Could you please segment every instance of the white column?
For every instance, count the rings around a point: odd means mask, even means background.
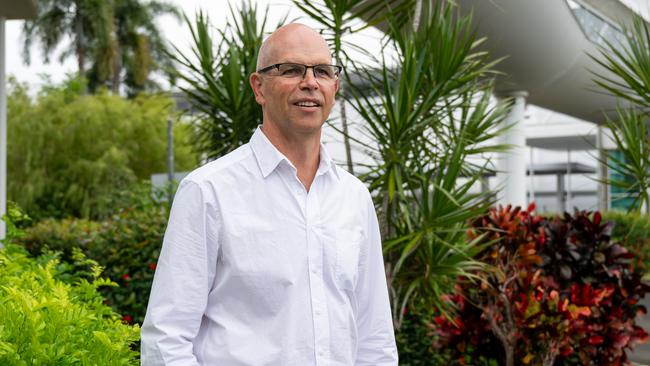
[[[6,215],[7,171],[7,103],[6,86],[5,63],[5,18],[0,18],[0,217]],[[0,220],[0,239],[4,239],[6,234],[6,227],[5,222]]]
[[[504,120],[504,124],[510,127],[502,137],[502,142],[511,146],[511,148],[508,152],[500,154],[497,164],[497,182],[500,189],[497,202],[500,204],[526,207],[526,147],[524,120],[525,104],[525,99],[528,94],[524,91],[516,91],[505,94],[501,94],[500,97],[505,98],[513,98],[513,104],[511,110]]]
[[[567,177],[566,194],[566,198],[565,211],[570,211],[572,208],[571,204],[572,196],[572,181],[571,176],[572,178],[571,163],[571,150],[567,148],[567,171],[566,175]]]
[[[535,179],[534,164],[534,149],[531,145],[530,150],[530,156],[529,163],[530,169],[529,176],[530,184],[529,201],[531,202],[535,202],[535,182],[534,177]]]
[[[557,186],[557,192],[556,196],[557,200],[557,212],[562,213],[567,210],[566,203],[566,196],[565,179],[565,175],[561,173],[556,174]]]

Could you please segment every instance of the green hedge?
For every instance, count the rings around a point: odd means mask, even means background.
[[[123,316],[124,320],[133,323],[142,323],[145,314],[154,273],[167,221],[168,212],[167,205],[152,197],[151,191],[146,189],[133,195],[140,198],[105,220],[96,222],[82,219],[44,220],[25,230],[25,236],[19,240],[20,244],[26,247],[32,255],[37,256],[49,249],[62,252],[62,261],[72,262],[74,249],[78,248],[86,255],[100,264],[104,269],[103,275],[115,282],[120,286],[103,288],[99,291],[106,299],[106,303]]]
[[[650,217],[637,213],[628,213],[617,211],[610,211],[603,214],[603,219],[613,223],[612,232],[612,239],[623,244],[629,250],[637,255],[637,263],[641,268],[647,272],[650,268]]]
[[[0,365],[136,365],[138,353],[132,349],[139,338],[139,327],[124,324],[117,313],[104,304],[103,296],[98,293],[98,289],[116,285],[110,281],[99,277],[101,270],[97,263],[84,257],[80,250],[72,250],[70,261],[60,262],[58,253],[46,252],[37,258],[30,257],[26,249],[5,241],[6,247],[0,250]],[[8,223],[8,238],[12,238],[17,232],[13,223]],[[10,207],[10,215],[17,211]]]
[[[176,120],[175,103],[169,95],[141,95],[133,99],[127,99],[104,92],[93,95],[84,94],[83,84],[76,80],[70,80],[62,85],[43,86],[34,99],[26,86],[10,79],[8,89],[8,122],[7,167],[9,177],[7,195],[34,218],[41,219],[49,217],[62,218],[70,216],[97,219],[111,215],[115,208],[115,192],[129,189],[140,180],[149,179],[152,173],[167,172],[167,119]],[[174,124],[174,159],[176,171],[190,170],[198,164],[198,158],[190,145],[191,124],[180,122]]]
[[[429,309],[424,306],[422,301],[416,301],[410,306],[406,308],[401,326],[396,332],[396,341],[398,349],[400,366],[432,366],[443,365],[447,363],[449,356],[445,350],[434,349],[433,344],[435,340],[435,336],[432,332],[430,325],[433,321],[436,314],[433,309]]]

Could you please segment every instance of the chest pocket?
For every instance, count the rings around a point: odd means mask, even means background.
[[[362,252],[363,236],[359,230],[345,229],[340,229],[336,231],[334,246],[335,255],[334,268],[334,274],[339,285],[343,288],[353,290],[356,286],[359,270],[360,257]]]

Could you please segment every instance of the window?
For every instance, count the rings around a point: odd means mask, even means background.
[[[618,26],[609,22],[588,8],[573,0],[566,0],[568,5],[586,36],[589,40],[601,46],[605,46],[607,42],[617,48],[624,46],[626,41],[624,34]]]

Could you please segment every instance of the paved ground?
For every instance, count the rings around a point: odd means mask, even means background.
[[[631,362],[632,361],[639,365],[650,365],[650,341],[647,343],[636,347],[633,353],[628,353]],[[644,328],[648,332],[650,332],[650,313],[638,320],[638,324]],[[650,295],[646,295],[642,302],[650,312]]]

